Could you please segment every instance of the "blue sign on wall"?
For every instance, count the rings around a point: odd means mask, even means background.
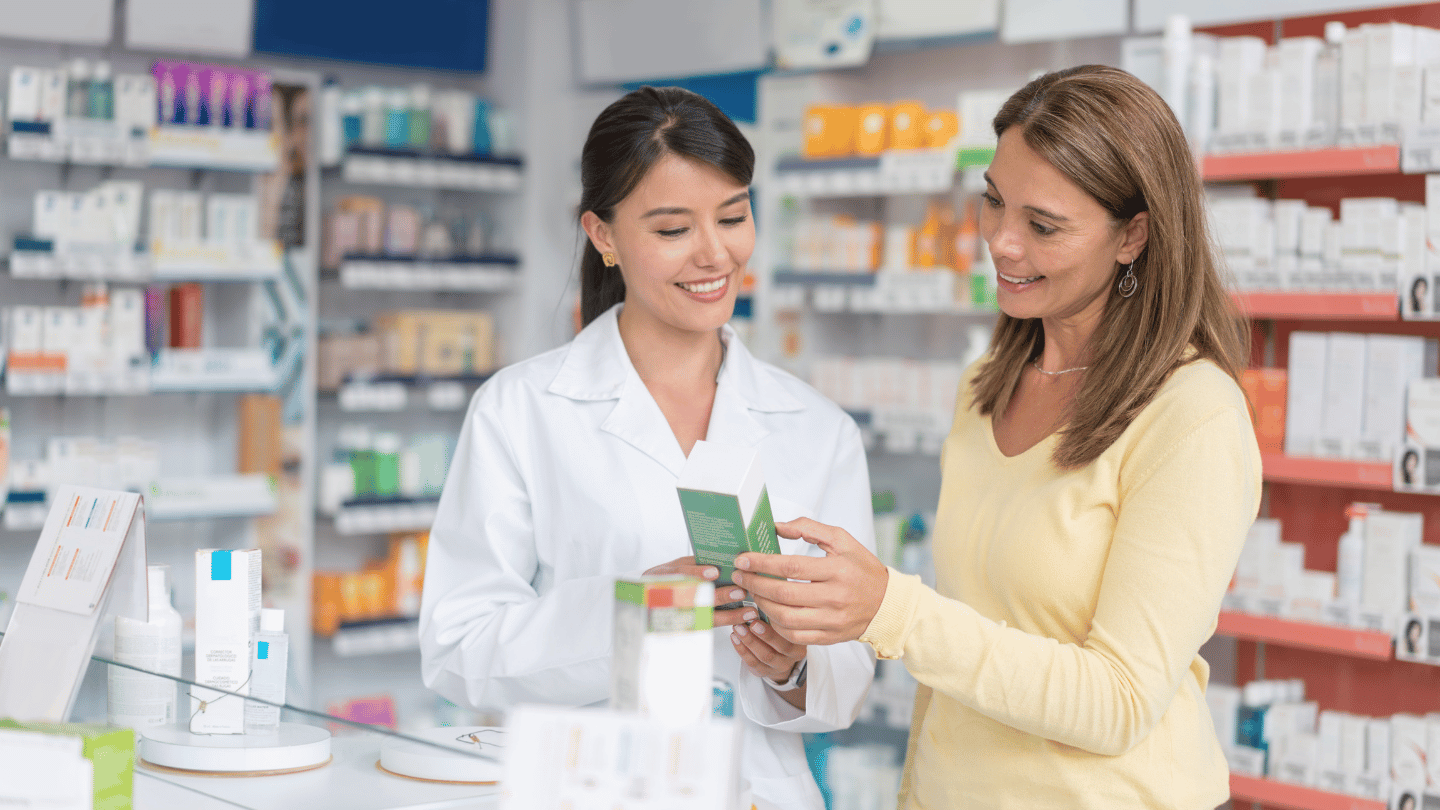
[[[254,22],[254,50],[260,52],[423,68],[478,72],[486,69],[489,0],[276,0],[256,0]]]

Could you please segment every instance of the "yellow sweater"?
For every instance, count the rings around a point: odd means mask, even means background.
[[[1200,362],[1182,366],[1116,442],[1095,461],[1079,470],[1061,471],[1050,459],[1059,437],[1053,435],[1018,456],[1005,457],[995,444],[990,419],[969,408],[971,367],[962,384],[956,418],[942,455],[942,484],[935,529],[936,591],[892,570],[882,606],[862,637],[884,658],[901,658],[919,683],[900,799],[906,810],[965,808],[1151,808],[1210,810],[1228,798],[1227,769],[1204,698],[1209,672],[1197,649],[1213,634],[1221,600],[1260,500],[1260,456],[1241,389],[1212,362]]]

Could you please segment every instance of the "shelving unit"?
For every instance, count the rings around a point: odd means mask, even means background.
[[[1370,146],[1288,151],[1221,154],[1206,154],[1202,162],[1202,178],[1208,182],[1281,179],[1282,178],[1357,176],[1401,172],[1401,148],[1397,143]]]
[[[1397,321],[1399,317],[1398,295],[1390,292],[1366,292],[1344,293],[1288,291],[1243,291],[1235,294],[1234,298],[1244,313],[1253,319],[1278,320]]]
[[[388,257],[347,256],[339,268],[338,279],[342,287],[351,289],[435,291],[504,292],[513,289],[518,283],[519,257],[511,255],[437,261]]]
[[[1230,611],[1221,611],[1216,633],[1223,636],[1368,659],[1389,660],[1393,659],[1393,641],[1390,634],[1377,631],[1297,621]]]
[[[1260,803],[1267,807],[1280,808],[1287,810],[1386,810],[1386,802],[1324,791],[1310,787],[1232,773],[1230,777],[1231,795],[1234,800]]]

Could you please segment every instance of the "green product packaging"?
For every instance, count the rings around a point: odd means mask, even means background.
[[[731,584],[734,570],[734,559],[738,554],[750,551],[771,554],[780,553],[771,507],[757,451],[752,448],[730,446],[697,440],[677,481],[679,497],[697,564],[720,567],[719,585]]]
[[[134,730],[127,728],[96,724],[22,722],[7,718],[0,718],[0,728],[33,733],[77,737],[82,740],[82,756],[91,762],[93,769],[93,810],[128,810],[132,809],[133,780],[136,746]]]

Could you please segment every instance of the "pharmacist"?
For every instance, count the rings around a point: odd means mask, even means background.
[[[990,353],[966,371],[945,453],[934,538],[937,588],[888,569],[839,528],[804,520],[780,528],[783,536],[805,535],[832,554],[825,559],[747,554],[737,558],[738,577],[789,639],[812,644],[864,639],[884,658],[899,658],[920,683],[899,806],[908,810],[952,808],[1156,808],[1210,810],[1229,798],[1228,771],[1204,698],[1209,668],[1197,651],[1216,628],[1219,606],[1260,501],[1260,457],[1238,378],[1248,357],[1244,330],[1209,253],[1200,181],[1181,129],[1162,98],[1128,72],[1093,65],[1041,76],[1009,98],[993,122],[999,144],[988,172],[981,227],[998,272],[1000,315]],[[755,571],[794,577],[804,583],[764,579]]]
[[[873,521],[867,468],[859,430],[842,410],[793,377],[753,358],[727,325],[755,239],[748,188],[754,164],[753,150],[728,117],[700,96],[675,88],[641,88],[612,104],[594,122],[581,156],[583,226],[588,237],[581,269],[583,331],[567,345],[500,371],[478,391],[469,409],[431,533],[420,627],[424,682],[459,705],[499,711],[525,701],[583,707],[607,700],[615,576],[682,572],[715,580],[716,568],[695,566],[675,485],[696,439],[758,448],[776,519],[806,516],[841,527],[873,549]],[[791,643],[755,617],[753,607],[716,611],[716,676],[734,684],[742,736],[741,778],[759,808],[822,810],[823,801],[807,766],[800,734],[845,728],[854,720],[871,680],[874,658],[868,647],[858,642],[808,647]],[[737,601],[738,588],[717,587],[717,603]],[[781,550],[805,554],[809,544],[790,539]]]

